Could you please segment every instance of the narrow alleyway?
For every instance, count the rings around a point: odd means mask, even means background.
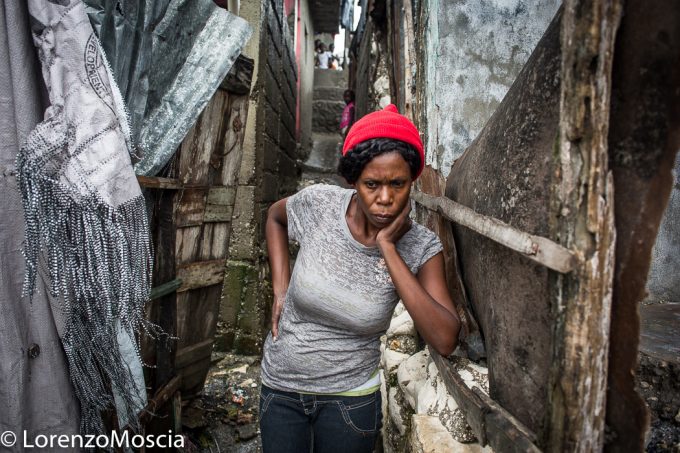
[[[214,453],[218,452],[255,453],[262,451],[258,425],[258,410],[260,378],[260,356],[241,355],[214,351],[212,355],[211,367],[201,394],[182,409],[182,425],[190,443],[187,452]],[[337,166],[343,138],[339,131],[339,122],[344,104],[342,97],[347,82],[345,71],[315,69],[312,132],[312,146],[307,159],[303,162],[299,188],[320,183],[347,186],[337,174]]]

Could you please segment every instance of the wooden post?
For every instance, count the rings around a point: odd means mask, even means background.
[[[602,451],[604,439],[607,371],[615,238],[613,204],[613,179],[608,167],[607,141],[614,41],[621,14],[621,3],[617,1],[591,0],[566,0],[564,6],[561,34],[562,60],[561,75],[559,139],[558,150],[559,155],[556,214],[560,217],[556,232],[561,244],[582,256],[582,266],[574,273],[556,276],[554,315],[553,363],[550,376],[548,442],[548,451]]]

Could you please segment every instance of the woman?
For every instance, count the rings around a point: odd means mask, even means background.
[[[346,137],[338,171],[354,189],[323,185],[311,186],[271,206],[267,220],[266,234],[275,300],[272,312],[272,331],[266,340],[263,353],[260,422],[264,452],[372,452],[381,426],[381,400],[378,370],[380,356],[379,337],[385,333],[398,300],[402,300],[422,338],[444,356],[455,350],[460,323],[446,287],[441,244],[435,234],[409,219],[411,185],[423,169],[424,151],[417,129],[390,104],[382,111],[371,113],[355,123]],[[299,241],[300,249],[291,276],[288,246],[289,239]]]

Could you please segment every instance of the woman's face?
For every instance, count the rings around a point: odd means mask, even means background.
[[[410,168],[399,152],[388,152],[375,157],[366,165],[353,187],[356,188],[358,205],[368,219],[371,224],[381,229],[389,225],[405,207],[409,201],[412,180]]]

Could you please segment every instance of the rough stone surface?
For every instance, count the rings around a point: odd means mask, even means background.
[[[324,133],[314,132],[312,135],[312,149],[309,156],[304,164],[305,170],[313,170],[324,173],[336,173],[338,162],[341,152],[342,138],[335,130],[335,133]]]
[[[388,329],[386,333],[388,339],[397,335],[409,335],[414,336],[416,335],[416,331],[414,323],[409,313],[408,312],[404,312],[398,316],[393,318]]]
[[[427,369],[429,357],[426,349],[403,361],[399,366],[397,372],[398,383],[408,403],[412,408],[416,407],[417,396],[427,378]]]
[[[402,414],[402,405],[398,399],[399,395],[398,388],[390,388],[388,391],[388,409],[390,420],[397,429],[400,434],[403,435],[406,433],[406,426],[403,419]]]
[[[337,101],[344,102],[343,97],[344,92],[346,88],[341,86],[320,86],[313,89],[313,100]]]
[[[412,415],[411,429],[411,453],[492,453],[491,447],[482,448],[479,444],[467,444],[456,441],[442,424],[437,417],[418,414]]]
[[[312,125],[313,131],[320,132],[339,132],[339,127],[340,121],[345,104],[343,101],[314,100],[313,105],[313,116]]]
[[[409,355],[402,353],[386,348],[384,351],[382,359],[383,368],[389,373],[393,371],[405,360],[409,358]]]

